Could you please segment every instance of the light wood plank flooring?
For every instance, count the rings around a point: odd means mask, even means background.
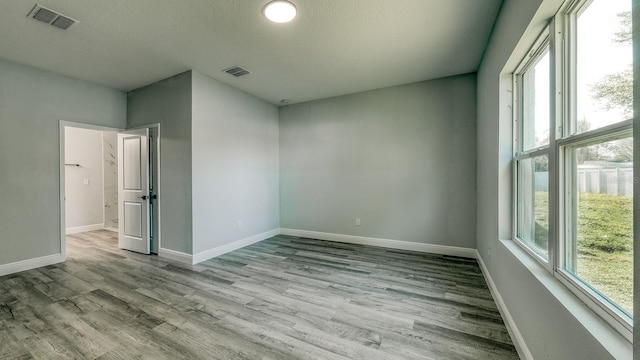
[[[475,260],[282,236],[278,236],[194,266],[187,265],[117,249],[117,234],[106,230],[67,236],[68,259],[66,263],[0,277],[0,359],[381,359],[517,359],[517,354]]]

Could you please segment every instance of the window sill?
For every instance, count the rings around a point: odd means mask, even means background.
[[[616,359],[631,359],[633,356],[632,344],[622,335],[618,332],[579,299],[557,279],[539,262],[534,259],[516,243],[511,240],[501,240],[500,241],[505,248],[525,266],[530,272],[586,330]]]

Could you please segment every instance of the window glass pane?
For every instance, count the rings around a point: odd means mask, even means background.
[[[550,123],[549,114],[550,85],[549,87],[549,51],[547,49],[528,70],[522,74],[522,107],[521,150],[524,151],[547,145],[549,144],[549,129]]]
[[[632,315],[633,291],[633,257],[632,253],[633,237],[633,167],[632,156],[633,148],[632,137],[604,142],[592,145],[573,148],[571,152],[574,178],[573,185],[573,221],[574,233],[565,246],[565,269],[617,304]]]
[[[523,160],[518,161],[517,168],[517,237],[534,251],[546,259],[548,258],[548,186],[549,182],[548,171],[548,155],[543,155]]]
[[[631,34],[631,0],[595,0],[578,16],[577,25],[577,93],[576,132],[582,132],[598,128],[631,118],[633,109],[633,81],[632,66],[633,60]]]

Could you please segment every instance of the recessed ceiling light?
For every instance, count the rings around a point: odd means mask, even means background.
[[[292,20],[296,17],[297,10],[294,4],[288,1],[282,0],[276,0],[269,3],[264,7],[263,12],[266,18],[274,22],[279,23],[284,23],[288,22]]]

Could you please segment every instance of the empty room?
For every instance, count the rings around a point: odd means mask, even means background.
[[[130,1],[14,0],[0,5],[0,359],[631,359],[640,357],[640,338],[634,334],[635,290],[638,195],[636,135],[639,13],[638,0],[136,0]]]

